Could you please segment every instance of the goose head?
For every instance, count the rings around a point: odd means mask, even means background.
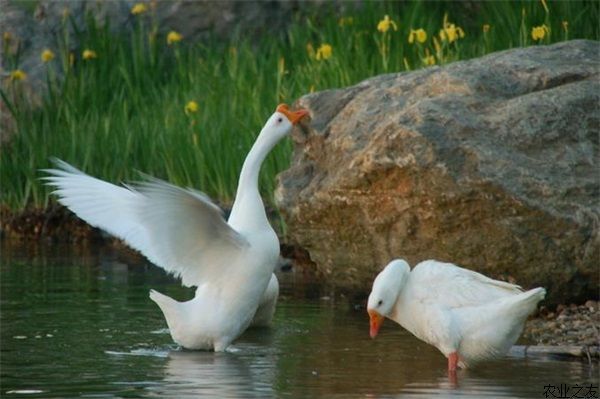
[[[264,126],[261,135],[265,134],[269,136],[272,140],[277,141],[281,139],[291,132],[293,126],[297,124],[303,117],[309,114],[307,110],[302,109],[292,112],[286,104],[281,104],[277,106],[276,110],[267,121]]]
[[[385,318],[391,315],[401,290],[405,283],[410,272],[410,268],[407,262],[403,260],[398,259],[389,263],[378,275],[374,281],[372,290],[368,300],[367,309],[370,319],[370,334],[371,338],[375,338]]]

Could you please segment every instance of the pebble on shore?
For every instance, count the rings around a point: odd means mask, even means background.
[[[541,309],[537,317],[531,319],[526,323],[522,339],[532,342],[538,345],[568,345],[591,346],[600,346],[600,320],[599,301],[588,300],[582,305],[559,305],[555,311],[550,311],[544,308]]]

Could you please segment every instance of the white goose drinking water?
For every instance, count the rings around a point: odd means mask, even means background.
[[[481,274],[447,263],[430,260],[419,263],[412,271],[405,260],[394,260],[376,277],[368,301],[367,310],[370,317],[370,336],[375,338],[385,318],[395,321],[418,338],[438,348],[448,359],[448,371],[455,371],[458,366],[464,368],[479,361],[505,355],[519,337],[526,319],[536,308],[545,295],[545,288],[536,288],[525,292],[517,285],[491,279]]]
[[[152,289],[149,296],[162,310],[174,341],[186,348],[224,351],[251,323],[262,324],[270,322],[274,311],[278,293],[278,281],[273,273],[279,257],[279,241],[268,221],[258,187],[259,170],[264,159],[271,150],[292,128],[301,118],[309,113],[305,110],[292,111],[282,103],[267,121],[246,158],[242,168],[235,200],[229,218],[226,222],[221,211],[205,194],[189,188],[184,189],[154,178],[133,185],[117,186],[90,176],[62,161],[56,160],[56,169],[45,170],[51,175],[45,178],[55,189],[60,202],[88,223],[124,240],[129,245],[142,253],[152,262],[181,279],[183,286],[197,286],[194,298],[186,302],[179,302]]]

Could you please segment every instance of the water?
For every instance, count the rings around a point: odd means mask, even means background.
[[[1,269],[1,341],[0,396],[8,398],[118,398],[185,398],[208,397],[250,398],[287,397],[291,398],[340,397],[461,397],[544,397],[545,385],[598,384],[598,366],[579,361],[510,357],[485,364],[474,370],[459,371],[456,382],[447,377],[445,359],[433,348],[419,341],[388,320],[375,341],[368,337],[368,319],[363,309],[355,309],[343,301],[323,300],[292,273],[281,274],[282,295],[272,329],[250,330],[225,353],[181,351],[171,340],[160,310],[148,297],[148,289],[154,288],[181,300],[189,298],[193,293],[141,259],[109,249],[48,246],[15,249],[6,245],[2,248]]]

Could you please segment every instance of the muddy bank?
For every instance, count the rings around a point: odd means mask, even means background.
[[[75,216],[64,207],[56,204],[52,204],[45,209],[41,208],[29,207],[21,211],[13,211],[5,206],[0,206],[0,238],[10,240],[35,241],[42,240],[62,242],[72,242],[95,241],[110,240],[111,238],[100,230],[92,227]]]

